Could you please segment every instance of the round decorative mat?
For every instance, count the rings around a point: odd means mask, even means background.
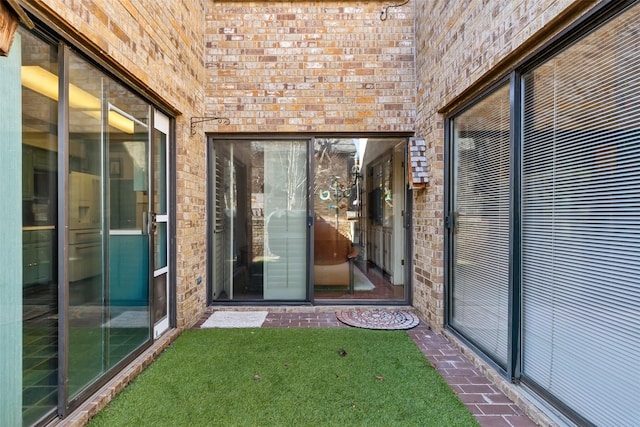
[[[357,310],[336,311],[336,315],[339,321],[350,326],[369,329],[388,330],[394,330],[411,329],[419,324],[419,318],[415,315],[406,311],[395,311],[371,309]]]

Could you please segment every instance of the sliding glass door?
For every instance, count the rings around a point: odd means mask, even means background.
[[[406,145],[406,138],[316,138],[314,142],[313,247],[313,295],[316,300],[402,300],[406,299],[405,238],[405,219],[406,173],[404,168]]]
[[[209,301],[246,300],[354,300],[405,301],[408,297],[407,287],[405,205],[407,187],[405,170],[406,138],[332,138],[274,139],[222,139],[211,142],[209,154],[210,247],[209,266]]]
[[[68,344],[68,398],[72,399],[114,366],[150,339],[149,266],[149,244],[148,221],[150,114],[149,105],[72,53],[69,57],[69,208],[68,314],[67,318]]]
[[[510,86],[507,84],[456,117],[452,127],[452,219],[452,249],[450,307],[449,318],[450,325],[480,348],[492,356],[502,367],[506,367],[508,355],[509,273],[510,229],[511,212],[510,189],[510,141],[509,137],[510,115]]]
[[[211,150],[210,163],[211,176],[210,199],[213,204],[211,211],[211,283],[210,295],[213,300],[246,299],[302,300],[306,298],[307,269],[306,265],[308,233],[307,220],[307,174],[308,140],[257,141],[216,141]]]
[[[640,5],[621,2],[609,15],[594,14],[577,29],[511,74],[510,81],[491,88],[486,96],[477,98],[450,119],[448,148],[449,160],[447,227],[448,325],[503,369],[503,375],[538,395],[577,425],[637,425],[640,418],[640,375],[635,368],[640,357],[640,115],[640,46],[637,41]]]
[[[169,119],[151,108],[150,104],[65,46],[53,43],[21,29],[17,37],[18,61],[8,73],[19,82],[10,95],[21,101],[22,109],[21,139],[22,179],[22,283],[16,283],[22,294],[22,401],[22,424],[29,425],[52,418],[56,413],[66,413],[97,388],[115,369],[150,343],[154,325],[156,337],[168,328],[168,184]]]

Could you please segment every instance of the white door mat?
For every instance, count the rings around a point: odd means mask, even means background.
[[[268,313],[267,311],[216,311],[202,324],[201,328],[250,328],[261,327]]]

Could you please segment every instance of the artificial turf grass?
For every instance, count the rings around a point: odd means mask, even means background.
[[[478,426],[477,422],[404,331],[376,331],[344,328],[318,329],[311,328],[295,329],[263,328],[259,329],[205,329],[185,331],[157,360],[90,422],[90,426],[310,426],[351,426],[362,425],[385,426]]]

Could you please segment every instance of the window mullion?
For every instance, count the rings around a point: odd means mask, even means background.
[[[521,252],[521,230],[520,226],[521,214],[521,159],[522,151],[521,146],[522,140],[521,136],[522,110],[522,81],[520,73],[514,72],[511,76],[511,100],[510,129],[510,142],[511,146],[510,173],[511,200],[510,207],[511,211],[510,238],[509,306],[508,337],[508,358],[507,373],[512,382],[519,382],[521,370],[521,359],[520,355],[521,331],[520,325],[521,313],[521,264],[520,260]]]

